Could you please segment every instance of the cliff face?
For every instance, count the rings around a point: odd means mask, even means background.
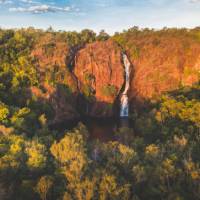
[[[149,32],[147,35],[139,36],[134,36],[125,39],[125,43],[124,48],[128,55],[133,67],[133,74],[131,82],[131,87],[129,93],[129,97],[133,107],[134,106],[143,105],[143,101],[153,98],[159,97],[163,92],[170,91],[177,89],[183,86],[190,86],[195,83],[199,81],[200,63],[200,43],[192,37],[188,36],[183,36],[174,34],[166,33],[154,33],[152,36]]]
[[[115,105],[124,87],[124,66],[122,58],[122,49],[124,49],[131,63],[131,73],[130,88],[128,94],[130,102],[132,108],[139,105],[143,105],[144,101],[159,96],[164,92],[177,89],[181,86],[191,85],[199,81],[200,63],[200,42],[191,37],[187,31],[184,36],[171,33],[148,32],[144,34],[143,32],[139,33],[125,33],[107,41],[90,43],[76,53],[73,62],[73,72],[68,65],[70,49],[64,40],[51,34],[47,37],[40,37],[31,55],[36,59],[41,78],[41,82],[45,82],[47,88],[54,87],[51,91],[47,89],[46,94],[41,97],[51,103],[56,113],[54,121],[57,122],[68,119],[73,119],[79,116],[80,112],[93,117],[110,117],[114,115]],[[39,95],[35,88],[32,92]],[[81,94],[83,98],[78,98]]]
[[[94,117],[112,117],[114,114],[114,109],[115,102],[124,84],[124,67],[122,61],[122,54],[121,49],[116,43],[111,40],[103,42],[97,42],[87,45],[75,54],[75,64],[72,73],[67,65],[70,51],[65,41],[60,38],[56,37],[51,34],[39,37],[32,52],[32,55],[36,61],[36,62],[42,85],[46,91],[45,93],[36,87],[31,89],[32,94],[33,94],[42,100],[50,103],[54,109],[55,113],[54,123],[58,123],[65,120],[69,120],[79,117],[79,112]],[[84,98],[80,100],[79,95],[83,93]]]
[[[34,48],[32,52],[32,57],[36,60],[35,64],[36,64],[40,79],[40,86],[44,89],[37,88],[39,87],[34,87],[30,88],[31,93],[42,101],[50,103],[54,110],[55,115],[53,121],[50,123],[54,124],[62,122],[66,120],[72,120],[78,118],[79,114],[77,110],[77,103],[78,87],[76,78],[73,73],[71,73],[68,66],[67,67],[67,62],[70,56],[70,50],[65,40],[61,37],[56,36],[50,33],[48,33],[39,37],[35,44]]]
[[[122,53],[120,47],[115,43],[111,40],[104,42],[97,42],[88,45],[83,49],[78,52],[75,59],[75,63],[74,72],[78,80],[80,92],[82,92],[88,99],[88,107],[86,112],[89,116],[102,117],[106,116],[109,117],[113,115],[113,106],[118,95],[123,86],[124,82],[124,67],[122,61]]]
[[[200,69],[199,61],[200,48],[195,45],[190,47],[191,48],[186,50],[191,53],[184,52],[181,46],[176,46],[176,43],[172,42],[170,45],[163,42],[164,49],[162,46],[152,48],[151,46],[143,50],[141,57],[137,60],[132,59],[132,62],[135,67],[135,75],[131,85],[132,90],[130,91],[131,96],[137,96],[144,99],[153,97],[153,95],[159,95],[163,92],[176,89],[181,86],[190,85],[197,81],[198,81],[198,72]],[[168,46],[166,49],[166,44]]]

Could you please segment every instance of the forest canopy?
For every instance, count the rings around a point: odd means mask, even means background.
[[[200,43],[200,28],[190,29],[171,29],[165,28],[161,30],[143,29],[134,27],[126,31],[110,36],[103,30],[98,34],[88,29],[78,32],[55,31],[51,29],[45,31],[32,28],[13,30],[6,30],[0,29],[0,200],[124,200],[158,200],[162,199],[171,200],[198,200],[200,195],[200,82],[187,86],[180,83],[178,88],[162,93],[158,97],[144,100],[145,105],[142,109],[132,108],[130,115],[130,127],[119,127],[114,134],[116,139],[105,142],[90,138],[90,133],[84,123],[80,122],[72,128],[58,129],[51,126],[57,119],[59,115],[53,104],[62,97],[69,105],[69,113],[74,116],[75,98],[78,90],[72,75],[76,53],[86,45],[94,42],[112,40],[118,44],[123,52],[127,52],[130,58],[136,60],[143,56],[142,51],[147,47],[152,46],[156,48],[163,39],[170,43],[170,38],[179,38],[182,42],[181,48],[188,48],[188,39],[195,43]],[[82,97],[93,101],[95,91],[91,91],[91,83],[84,88]],[[112,85],[105,85],[101,92],[107,96],[113,96],[116,92],[116,88]],[[86,78],[89,83],[95,82],[95,77],[91,74],[87,74]],[[188,70],[186,74],[192,73]]]

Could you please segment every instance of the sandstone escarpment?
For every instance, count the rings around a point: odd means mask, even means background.
[[[88,44],[80,50],[74,55],[73,62],[69,55],[70,50],[65,42],[60,38],[56,38],[51,34],[45,39],[40,38],[41,43],[38,43],[32,53],[38,64],[38,70],[41,75],[43,81],[47,81],[50,83],[57,83],[52,94],[48,91],[49,95],[49,99],[55,111],[55,121],[76,118],[79,114],[83,114],[94,117],[111,117],[116,113],[115,107],[119,108],[118,100],[124,86],[124,66],[122,58],[122,48],[125,50],[131,63],[131,74],[130,87],[128,94],[131,107],[137,107],[137,105],[143,105],[145,101],[160,96],[163,92],[175,90],[182,86],[189,86],[199,81],[200,63],[200,42],[198,42],[187,33],[183,36],[172,33],[147,32],[146,34],[138,32],[137,34],[133,33],[122,34],[119,39],[115,42],[111,39],[103,42],[96,42]],[[67,66],[69,62],[74,64],[72,73],[71,66]],[[64,86],[65,89],[58,89],[60,86]],[[69,90],[69,94],[65,91]]]
[[[79,88],[80,92],[86,96],[88,101],[86,113],[90,116],[101,117],[108,117],[113,116],[113,106],[123,86],[124,82],[124,67],[122,61],[122,55],[121,48],[115,43],[111,40],[104,42],[96,42],[88,45],[83,49],[76,54],[74,72],[78,80],[79,84]]]
[[[38,73],[39,71],[40,83],[41,87],[43,87],[43,91],[36,87],[32,87],[31,90],[32,94],[41,100],[41,101],[50,103],[54,110],[55,115],[52,123],[59,123],[67,120],[71,120],[75,119],[79,117],[77,110],[77,106],[76,101],[77,103],[78,87],[76,77],[71,73],[69,68],[67,65],[70,55],[70,50],[64,38],[55,35],[51,33],[39,36],[39,38],[35,45],[31,55],[35,59],[35,63],[37,67]]]
[[[133,66],[134,75],[131,81],[131,85],[129,93],[130,101],[132,101],[132,106],[135,105],[137,106],[136,102],[139,102],[141,106],[145,100],[147,100],[158,97],[164,92],[175,90],[183,86],[190,86],[195,83],[199,82],[200,62],[200,43],[195,40],[189,36],[184,36],[183,38],[179,35],[169,34],[165,34],[153,33],[153,35],[149,34],[150,35],[133,36],[128,38],[124,47],[129,56],[131,62]]]

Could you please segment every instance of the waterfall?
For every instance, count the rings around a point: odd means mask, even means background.
[[[121,101],[120,112],[120,117],[128,117],[129,115],[129,105],[128,92],[130,85],[130,63],[126,54],[123,54],[123,60],[125,68],[125,88],[122,94],[120,101]]]

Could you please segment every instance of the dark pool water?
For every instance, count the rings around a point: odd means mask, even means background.
[[[93,139],[97,139],[103,142],[112,141],[116,140],[116,136],[115,133],[116,133],[118,128],[123,127],[129,127],[129,122],[128,118],[112,119],[97,119],[91,118],[83,121],[83,122],[86,126],[87,127],[90,134],[90,138]]]
[[[124,127],[128,127],[130,126],[128,118],[118,118],[120,119],[112,118],[90,118],[86,117],[81,119],[73,121],[60,123],[61,124],[57,124],[51,127],[53,129],[61,132],[65,130],[70,130],[77,126],[78,123],[81,122],[86,126],[88,130],[90,135],[90,139],[95,140],[99,140],[103,142],[113,141],[116,140],[116,136],[115,133],[116,133],[118,128]]]

